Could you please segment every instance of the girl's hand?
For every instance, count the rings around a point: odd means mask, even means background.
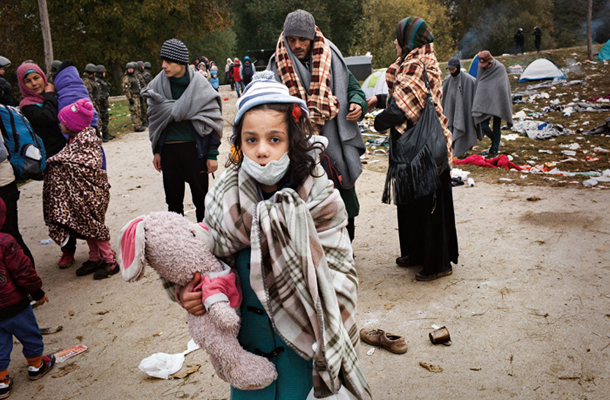
[[[45,93],[49,93],[57,91],[56,90],[54,85],[50,83],[48,83],[45,87]]]
[[[191,314],[199,316],[205,314],[205,309],[203,304],[201,292],[193,292],[194,287],[198,285],[201,279],[201,275],[198,271],[194,276],[192,281],[188,283],[185,287],[181,288],[178,295],[180,301],[185,309]]]

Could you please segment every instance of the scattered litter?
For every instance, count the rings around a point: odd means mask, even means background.
[[[541,153],[553,154],[551,150],[545,149],[539,149],[538,152]]]
[[[49,244],[53,241],[49,238],[50,239],[44,239],[39,242],[44,245]]]
[[[73,346],[64,350],[55,353],[56,361],[57,363],[61,363],[72,357],[87,351],[88,347],[84,345],[80,344],[79,345]]]
[[[515,179],[505,178],[499,178],[500,181],[511,182],[515,181],[513,180]]]
[[[572,150],[562,150],[561,153],[568,156],[575,156],[576,154],[576,152]]]
[[[421,366],[431,372],[438,373],[442,372],[443,371],[442,367],[424,362],[421,361],[419,362],[420,366]]]
[[[448,329],[444,326],[443,327],[436,329],[433,331],[429,333],[429,337],[432,343],[435,344],[442,344],[446,346],[450,346],[452,343]]]
[[[580,148],[580,145],[577,143],[574,143],[570,144],[568,148],[571,150],[576,150]]]
[[[200,364],[196,364],[192,366],[186,366],[189,367],[187,370],[179,374],[176,374],[172,376],[175,379],[183,379],[189,375],[198,371],[201,367],[201,365]]]
[[[502,136],[502,140],[512,141],[513,140],[517,140],[515,139],[519,138],[519,134],[505,134],[503,135]]]
[[[384,305],[384,308],[387,310],[391,310],[389,309],[393,308],[394,305],[390,303],[388,303]]]
[[[123,194],[121,197],[125,198],[130,197],[129,195]]]
[[[375,350],[375,349],[376,348],[372,347],[367,351],[367,355],[370,356],[374,354]]]
[[[371,164],[379,162],[381,160],[371,160],[369,163]]]
[[[63,326],[59,326],[44,328],[40,328],[40,332],[42,335],[46,335],[53,334],[59,332],[63,329]]]
[[[164,332],[159,332],[152,335],[154,337],[160,337],[163,333]]]
[[[598,184],[598,180],[594,178],[593,178],[586,180],[582,182],[583,185],[588,187],[590,186],[594,186]]]
[[[542,199],[536,196],[532,196],[527,198],[527,201],[536,202],[534,201],[539,201]]]
[[[473,178],[468,178],[467,181],[467,183],[469,187],[473,187],[475,186],[475,182],[474,182]]]
[[[139,369],[151,376],[163,379],[168,379],[170,375],[175,373],[181,369],[185,359],[185,355],[199,348],[192,338],[188,343],[186,351],[174,354],[160,353],[156,353],[142,360],[139,366]]]

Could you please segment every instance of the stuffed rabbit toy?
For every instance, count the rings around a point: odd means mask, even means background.
[[[205,225],[192,223],[181,215],[171,212],[154,212],[130,221],[121,231],[119,241],[119,262],[124,280],[135,282],[142,277],[145,264],[149,265],[168,281],[185,287],[192,279],[196,272],[201,273],[202,291],[207,312],[201,316],[187,314],[188,327],[191,335],[196,343],[206,350],[218,375],[236,388],[243,390],[261,389],[271,384],[278,377],[274,365],[264,357],[255,355],[244,350],[237,341],[240,325],[240,319],[234,307],[238,307],[241,300],[241,293],[235,279],[235,275],[228,266],[216,258],[204,243]]]

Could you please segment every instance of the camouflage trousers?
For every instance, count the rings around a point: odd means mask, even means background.
[[[141,116],[142,123],[146,122],[148,118],[147,117],[147,106],[146,99],[140,96],[140,107],[141,111],[140,118]]]
[[[109,133],[109,127],[108,129],[109,121],[109,113],[108,111],[109,107],[109,103],[107,98],[105,99],[100,99],[98,103],[98,111],[99,117],[98,124],[100,128],[102,135],[107,136]]]
[[[141,115],[140,117],[141,109],[140,100],[139,96],[135,96],[132,98],[133,102],[134,103],[129,105],[130,115],[131,113],[131,119],[133,127],[134,130],[140,128],[142,124]]]

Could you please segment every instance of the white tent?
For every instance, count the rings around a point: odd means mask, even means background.
[[[362,85],[362,89],[364,92],[367,98],[371,97],[378,94],[388,94],[388,89],[385,76],[386,68],[375,70],[372,74],[368,76]]]
[[[557,66],[554,62],[546,58],[541,58],[533,61],[527,66],[521,75],[518,82],[524,82],[538,80],[542,80],[558,78],[565,78],[565,76],[561,70]]]

